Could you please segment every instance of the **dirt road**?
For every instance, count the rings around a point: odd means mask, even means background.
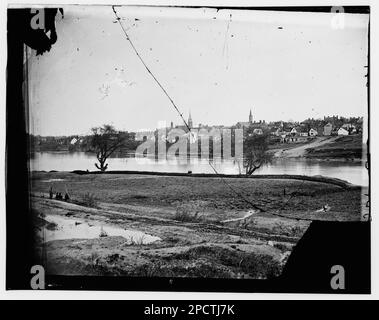
[[[335,136],[331,137],[318,137],[312,142],[308,144],[303,145],[289,149],[285,150],[282,149],[276,152],[275,151],[274,157],[283,158],[287,158],[302,157],[307,153],[306,149],[319,147],[326,144],[330,143],[334,141],[338,138],[338,136]]]

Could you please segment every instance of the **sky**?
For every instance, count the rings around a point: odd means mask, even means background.
[[[125,6],[116,8],[122,24],[144,62],[166,90],[186,119],[190,111],[194,124],[232,125],[239,121],[248,121],[250,108],[255,120],[278,121],[301,121],[309,117],[321,118],[325,115],[356,116],[367,116],[367,94],[366,81],[368,14],[344,14],[343,28],[336,28],[335,14],[329,13],[282,12],[242,10],[227,10]],[[147,71],[135,53],[117,21],[111,6],[66,6],[64,19],[59,15],[56,21],[58,40],[49,53],[36,57],[34,51],[29,58],[30,129],[33,134],[54,135],[88,134],[92,127],[112,123],[118,130],[136,131],[156,128],[163,122],[182,125],[181,119],[164,93]]]

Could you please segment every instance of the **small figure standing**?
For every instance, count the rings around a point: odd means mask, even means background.
[[[54,196],[53,191],[52,186],[51,188],[50,186],[49,194],[49,198],[52,199],[53,199],[53,194]]]
[[[70,198],[67,192],[66,191],[64,198],[65,201],[68,201]]]

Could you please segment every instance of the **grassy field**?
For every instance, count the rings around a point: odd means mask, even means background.
[[[108,236],[91,239],[64,239],[43,243],[41,237],[39,249],[45,248],[47,253],[48,272],[56,274],[73,274],[208,277],[247,278],[268,278],[279,274],[293,247],[304,233],[312,219],[348,221],[360,219],[362,189],[358,188],[346,188],[326,183],[285,179],[271,179],[213,178],[160,176],[131,174],[113,174],[81,175],[59,172],[37,172],[32,174],[32,205],[37,229],[49,228],[53,230],[60,227],[47,222],[47,217],[57,216],[72,221],[79,226],[85,224],[105,227],[110,226],[124,230],[136,230],[161,239],[148,245],[135,238],[129,241],[119,236]],[[51,186],[55,192],[70,193],[70,201],[49,199],[48,193]],[[328,212],[319,212],[324,205],[328,205]]]

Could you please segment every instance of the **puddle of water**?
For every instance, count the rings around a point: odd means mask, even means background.
[[[224,223],[233,222],[243,220],[251,216],[258,211],[250,210],[242,217],[238,218],[228,219],[220,222]]]
[[[322,207],[322,208],[315,211],[317,213],[323,212],[327,212],[331,210],[331,207],[327,204]]]
[[[55,179],[41,180],[41,182],[54,182],[59,181],[63,181],[66,179],[57,178],[53,178]]]
[[[90,239],[99,238],[100,235],[107,236],[120,236],[125,238],[129,244],[149,244],[153,242],[161,240],[159,237],[153,236],[140,231],[130,230],[115,227],[107,226],[93,225],[89,223],[71,219],[67,219],[59,216],[50,215],[43,218],[48,222],[56,224],[55,230],[49,230],[45,228],[44,231],[45,242],[56,240],[75,239]]]

